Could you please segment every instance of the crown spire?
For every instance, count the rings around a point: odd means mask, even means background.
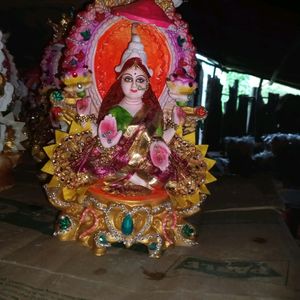
[[[115,68],[116,72],[120,73],[122,69],[127,60],[136,57],[141,59],[142,63],[147,69],[149,73],[150,77],[151,76],[153,75],[153,71],[148,67],[147,62],[147,55],[144,49],[144,46],[142,42],[140,37],[137,32],[137,23],[132,23],[131,32],[131,40],[128,45],[128,47],[123,54],[121,59],[121,63]]]

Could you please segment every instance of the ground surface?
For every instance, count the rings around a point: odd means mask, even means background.
[[[149,258],[142,247],[127,249],[113,246],[104,257],[95,257],[90,250],[74,242],[61,242],[52,236],[54,219],[57,213],[48,203],[40,184],[36,177],[36,168],[33,162],[26,160],[15,172],[16,184],[14,188],[0,193],[0,299],[134,299],[164,299],[243,300],[300,299],[300,248],[291,236],[280,215],[282,206],[277,193],[277,186],[268,174],[258,174],[252,177],[224,176],[211,186],[212,195],[203,207],[203,213],[192,217],[190,221],[198,228],[199,234],[198,245],[192,248],[179,247],[170,249],[158,260]]]

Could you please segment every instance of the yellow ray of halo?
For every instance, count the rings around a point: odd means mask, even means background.
[[[208,171],[209,170],[215,165],[216,161],[212,159],[204,158],[204,160],[207,166]]]
[[[79,133],[85,130],[82,126],[74,121],[73,121],[70,128],[69,133],[70,134],[74,134]]]
[[[200,188],[201,192],[205,194],[210,195],[211,194],[209,190],[207,188],[205,184],[202,184]]]
[[[67,136],[68,136],[68,134],[64,132],[57,130],[55,132],[55,139],[57,144],[61,142],[61,140]]]
[[[193,132],[191,133],[183,136],[183,138],[184,140],[194,145],[195,143],[195,132]]]
[[[195,204],[199,203],[201,198],[200,197],[199,193],[197,191],[196,193],[192,194],[194,195],[188,196],[188,200],[194,204]]]
[[[54,167],[50,159],[43,167],[41,170],[42,171],[48,174],[53,175],[54,175]]]
[[[54,175],[55,176],[52,176],[51,180],[48,184],[48,187],[51,187],[49,188],[53,187],[57,187],[59,183],[59,179]]]
[[[54,145],[51,145],[43,147],[43,149],[47,155],[49,159],[50,158],[54,155],[53,154],[54,150],[56,146],[56,144],[52,144]]]
[[[72,201],[73,200],[75,195],[76,195],[76,190],[74,189],[70,189],[66,187],[64,187],[62,191],[63,191],[63,196],[64,200],[68,201]]]
[[[201,151],[202,155],[205,156],[207,152],[208,148],[208,145],[196,145],[196,148]]]
[[[207,184],[213,182],[217,180],[211,173],[207,172],[206,174],[206,178],[205,183]]]

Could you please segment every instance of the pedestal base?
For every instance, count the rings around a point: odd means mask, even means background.
[[[149,195],[137,196],[129,196],[109,194],[103,191],[99,185],[94,185],[89,190],[87,195],[82,203],[70,203],[64,207],[60,207],[62,211],[57,221],[55,235],[64,241],[69,240],[78,240],[84,245],[94,250],[95,255],[99,256],[104,255],[109,247],[116,243],[122,243],[128,248],[137,243],[143,244],[147,246],[150,257],[156,258],[160,257],[162,251],[172,245],[191,246],[196,244],[195,239],[196,232],[195,228],[184,220],[184,217],[191,215],[199,211],[201,202],[198,204],[183,208],[178,208],[169,198],[167,193],[161,189],[154,189]],[[48,191],[49,199],[56,207],[60,200],[51,198]]]

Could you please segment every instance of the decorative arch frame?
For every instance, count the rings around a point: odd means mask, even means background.
[[[188,40],[187,24],[183,21],[175,14],[175,10],[168,12],[168,16],[173,23],[166,29],[150,23],[137,22],[123,16],[114,15],[109,8],[96,3],[88,6],[83,12],[78,14],[75,23],[69,35],[66,39],[66,49],[64,54],[63,69],[66,75],[73,72],[79,74],[88,69],[92,74],[92,83],[87,89],[87,94],[91,97],[90,114],[97,115],[103,98],[108,89],[115,79],[116,75],[114,69],[120,62],[122,54],[126,49],[130,40],[130,29],[133,22],[138,23],[138,33],[141,37],[143,43],[147,54],[149,67],[154,69],[154,74],[150,80],[151,84],[160,104],[163,108],[170,99],[166,85],[166,80],[170,74],[175,71],[183,60],[189,61],[182,64],[183,67],[192,65],[195,58],[194,48]],[[185,46],[181,45],[181,40],[186,42]],[[161,64],[156,63],[161,60]]]

